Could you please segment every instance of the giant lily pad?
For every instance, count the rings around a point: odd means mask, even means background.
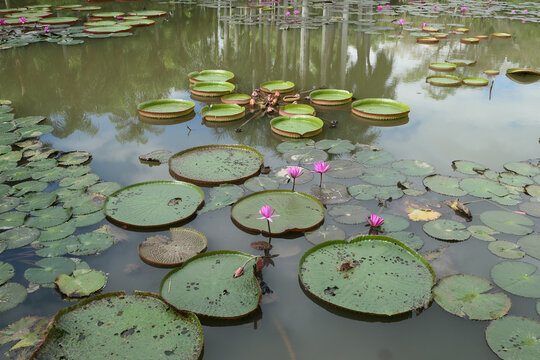
[[[264,82],[260,84],[260,89],[263,91],[268,93],[277,91],[281,93],[286,93],[290,92],[294,90],[295,84],[289,81],[277,80],[275,81],[270,81]]]
[[[431,175],[423,179],[423,184],[430,190],[444,195],[455,196],[462,196],[468,193],[459,187],[460,183],[460,179],[458,178],[450,177],[442,175]]]
[[[120,223],[138,227],[152,227],[172,224],[186,219],[195,213],[204,200],[204,194],[198,186],[189,183],[172,181],[151,181],[132,185],[124,188],[114,193],[108,197],[105,203],[105,215]]]
[[[431,289],[435,282],[435,274],[427,262],[413,250],[393,239],[381,236],[365,236],[354,239],[349,242],[339,240],[326,242],[316,246],[306,252],[300,261],[299,277],[304,288],[315,297],[336,306],[358,312],[381,315],[395,315],[426,307],[432,299]]]
[[[512,316],[508,316],[494,321],[486,328],[486,339],[489,346],[501,360],[515,360],[520,359],[527,360],[531,360],[540,358],[540,343],[538,340],[540,337],[540,322],[523,317]]]
[[[60,274],[55,281],[55,283],[63,294],[69,297],[81,297],[88,296],[93,293],[98,291],[104,287],[107,281],[107,277],[106,274],[100,271],[91,269],[79,269],[73,271],[73,275],[71,276],[64,274]]]
[[[124,358],[168,359],[172,356],[177,359],[188,360],[197,360],[202,352],[203,340],[202,329],[200,323],[194,314],[174,310],[155,295],[146,293],[136,292],[133,296],[122,293],[112,293],[96,296],[62,310],[56,315],[44,341],[31,357],[36,360],[67,358],[75,357],[80,360],[102,358]],[[153,346],[147,345],[155,342]]]
[[[211,81],[217,81],[221,82],[232,81],[234,78],[234,73],[224,70],[204,70],[199,72],[192,72],[188,74],[189,79],[191,83],[194,83],[204,81],[206,82]]]
[[[456,69],[456,65],[451,63],[431,63],[429,66],[430,69],[437,71],[453,71]]]
[[[540,274],[536,273],[537,267],[534,265],[518,261],[506,260],[495,265],[491,270],[491,277],[496,284],[503,289],[513,294],[525,297],[534,298],[540,297]]]
[[[389,120],[401,118],[407,116],[411,110],[406,104],[390,99],[367,98],[365,99],[357,100],[352,103],[352,107],[351,109],[354,114],[365,118],[381,120]]]
[[[23,302],[26,298],[27,292],[25,287],[17,283],[6,283],[0,287],[0,312],[10,310],[18,305]]]
[[[84,31],[88,33],[95,34],[112,34],[122,32],[128,32],[132,30],[132,26],[128,25],[127,25],[115,24],[117,25],[105,26],[96,26],[86,27]]]
[[[44,18],[39,20],[39,23],[45,25],[54,25],[67,24],[71,25],[74,24],[79,21],[79,17],[52,17],[50,18]]]
[[[487,211],[479,215],[481,220],[486,225],[497,231],[508,234],[521,235],[526,235],[534,231],[529,227],[534,225],[534,221],[523,215],[507,211]]]
[[[146,238],[144,242],[140,243],[138,248],[139,256],[146,262],[150,264],[162,266],[178,266],[206,249],[207,245],[207,240],[204,234],[192,229],[184,228],[170,228],[171,238],[161,235],[153,236]]]
[[[183,264],[181,268],[172,271],[163,278],[160,288],[160,294],[165,301],[178,309],[189,310],[201,315],[220,318],[237,318],[247,315],[257,309],[261,295],[261,290],[254,274],[254,265],[257,259],[247,254],[234,251],[217,251],[195,256]],[[236,277],[232,276],[243,266],[243,275]]]
[[[280,135],[293,138],[310,137],[319,134],[322,130],[324,124],[322,120],[314,116],[308,115],[296,115],[291,117],[285,116],[276,117],[270,121],[272,131]]]
[[[279,114],[283,116],[287,116],[304,115],[308,115],[315,116],[315,112],[316,113],[314,108],[308,105],[304,104],[286,104],[288,105],[280,106],[279,110]]]
[[[320,89],[312,91],[309,95],[310,100],[315,104],[328,106],[331,105],[340,105],[345,104],[351,101],[352,97],[352,93],[346,90],[334,89]]]
[[[197,82],[190,85],[191,90],[192,94],[199,96],[208,97],[219,97],[224,95],[233,93],[235,89],[235,85],[228,82],[212,81],[200,81],[202,82]]]
[[[458,274],[441,279],[439,283],[433,290],[435,300],[442,308],[451,313],[458,316],[475,320],[491,320],[499,318],[507,314],[511,306],[511,302],[507,295],[503,293],[486,293],[493,288],[489,281],[475,276]]]
[[[459,222],[451,220],[445,219],[439,219],[432,221],[428,222],[423,225],[423,229],[426,233],[432,237],[440,240],[455,241],[463,241],[468,239],[472,234],[467,230],[465,225]]]
[[[459,86],[462,84],[462,79],[458,77],[449,75],[433,75],[426,78],[426,82],[436,86],[450,87]]]
[[[40,284],[44,284],[53,283],[60,274],[65,274],[70,275],[75,269],[75,263],[71,259],[62,257],[52,257],[43,259],[36,262],[37,268],[29,268],[25,271],[24,276],[29,282]]]
[[[171,174],[180,179],[203,184],[217,184],[241,181],[250,177],[258,173],[265,157],[252,147],[241,145],[208,145],[187,149],[172,156],[169,161],[169,166]]]
[[[131,16],[144,16],[150,18],[155,17],[166,16],[167,12],[166,11],[156,10],[138,10],[136,11],[130,11],[128,14]]]
[[[201,109],[201,114],[204,119],[208,121],[221,122],[226,121],[230,121],[240,119],[245,116],[245,108],[239,105],[235,104],[211,104],[206,106]]]
[[[537,259],[540,259],[540,234],[531,234],[520,238],[517,243],[526,254]]]
[[[242,94],[234,93],[235,94],[230,94],[222,96],[221,98],[221,102],[227,104],[231,104],[244,105],[249,104],[250,100],[251,100],[251,96],[246,94]]]
[[[462,79],[463,84],[471,86],[486,86],[489,84],[489,80],[484,78],[476,77],[468,77]]]
[[[277,235],[292,231],[304,231],[314,228],[323,222],[325,214],[324,208],[318,200],[311,196],[302,193],[285,190],[270,190],[251,194],[241,199],[234,204],[231,209],[231,218],[236,224],[245,229],[253,231],[260,231],[267,234],[268,230],[267,221],[258,219],[261,207],[267,205],[276,210],[276,215],[281,215],[275,219],[271,225],[271,233]]]
[[[204,207],[197,213],[201,214],[210,211],[219,209],[232,204],[244,195],[244,191],[242,187],[236,185],[228,184],[223,184],[218,187],[212,188],[209,193],[210,201],[206,203]]]
[[[147,117],[154,118],[172,118],[181,116],[186,115],[192,112],[194,108],[195,104],[192,100],[174,99],[161,99],[159,100],[153,100],[144,102],[138,105],[137,109],[140,114]]]

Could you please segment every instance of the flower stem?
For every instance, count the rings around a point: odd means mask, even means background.
[[[267,220],[268,228],[269,238],[268,242],[270,245],[271,241],[271,235],[270,222],[271,221]]]
[[[322,178],[323,174],[321,172],[320,175],[320,182],[319,187],[322,187]]]
[[[293,182],[292,191],[294,191],[295,187],[295,178],[293,178]]]

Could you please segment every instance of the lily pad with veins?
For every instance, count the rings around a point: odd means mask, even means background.
[[[500,358],[504,360],[515,360],[520,359],[527,360],[531,360],[540,358],[540,341],[537,340],[540,338],[540,322],[523,317],[511,316],[507,316],[500,319],[492,321],[486,329],[486,339],[488,344],[492,351]]]

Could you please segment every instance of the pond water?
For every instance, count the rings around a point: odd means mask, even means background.
[[[414,4],[408,6],[411,14],[392,9],[377,12],[377,2],[293,3],[301,14],[282,20],[287,9],[279,8],[271,12],[248,8],[246,2],[159,3],[149,1],[128,3],[98,3],[105,10],[124,11],[146,9],[167,10],[168,16],[156,19],[155,26],[136,29],[131,37],[88,39],[81,45],[65,46],[44,42],[2,51],[0,59],[1,98],[11,100],[17,116],[45,115],[54,132],[41,137],[43,142],[63,151],[80,150],[92,152],[91,170],[104,181],[114,181],[124,186],[145,181],[171,179],[167,165],[149,166],[140,162],[137,156],[156,150],[179,151],[204,144],[243,144],[255,147],[265,156],[265,165],[276,168],[287,164],[275,147],[284,140],[270,133],[269,117],[255,118],[236,132],[243,120],[217,126],[201,121],[200,110],[206,103],[196,99],[195,118],[172,125],[156,125],[139,121],[136,105],[147,100],[165,98],[190,98],[188,72],[206,69],[225,69],[234,72],[237,91],[248,94],[266,80],[292,80],[300,91],[323,87],[351,90],[355,98],[390,98],[406,103],[411,109],[407,123],[397,126],[379,126],[351,115],[349,107],[316,109],[322,119],[339,121],[335,129],[326,125],[316,139],[343,139],[384,148],[398,159],[418,159],[434,165],[438,174],[464,176],[452,170],[451,161],[460,159],[478,162],[496,171],[503,171],[504,163],[538,158],[540,126],[539,119],[540,82],[521,85],[504,75],[508,68],[538,68],[540,59],[539,20],[540,9],[529,4],[515,7],[517,13],[528,7],[530,14],[511,17],[507,6],[492,14],[484,7],[453,15],[427,11],[428,16],[414,15]],[[264,269],[264,280],[274,293],[263,295],[259,311],[243,320],[234,322],[203,320],[204,340],[204,359],[326,359],[330,358],[403,359],[498,359],[485,342],[486,322],[466,320],[445,312],[436,302],[422,312],[387,318],[357,315],[313,302],[304,292],[298,281],[298,264],[302,254],[313,246],[300,233],[272,239],[275,264]],[[170,271],[149,266],[139,258],[136,246],[153,232],[136,232],[114,227],[121,240],[101,255],[82,257],[92,267],[110,274],[104,292],[141,290],[158,292],[161,279]],[[411,222],[409,229],[424,240],[423,252],[449,245],[443,260],[446,273],[474,274],[489,280],[491,267],[502,260],[487,250],[487,243],[474,238],[460,243],[446,243],[429,237],[422,231],[422,222]],[[258,254],[249,244],[267,237],[246,233],[231,223],[229,207],[199,215],[183,226],[199,230],[208,238],[208,251],[229,249]],[[24,303],[0,316],[0,329],[26,315],[51,315],[71,304],[54,289],[42,288],[28,295]],[[485,77],[495,81],[484,87],[436,87],[425,82],[425,77],[436,73],[428,68],[429,64],[450,59],[476,59],[474,66],[460,67],[451,75]],[[424,21],[449,33],[454,23],[470,29],[470,36],[503,32],[512,34],[512,39],[482,39],[478,45],[463,44],[455,34],[435,45],[420,45],[411,33],[418,32]],[[375,213],[389,213],[404,216],[408,204],[417,202],[441,212],[444,218],[465,222],[442,203],[452,197],[429,193],[420,200],[405,196],[380,209],[376,201],[353,200],[347,204],[361,204]],[[0,260],[14,265],[16,273],[12,281],[28,286],[22,273],[40,259],[30,246],[0,253]],[[508,294],[513,303],[509,314],[539,319],[535,309],[536,300]],[[474,221],[465,225],[482,225],[477,215],[486,210],[500,210],[496,204],[478,200],[469,205]],[[338,224],[349,236],[367,231],[364,225],[340,225],[327,215],[324,225]],[[486,69],[500,69],[500,76],[488,77],[481,72]],[[296,188],[307,193],[318,177]],[[497,239],[515,241],[518,236],[501,234]],[[6,7],[24,6],[22,1],[6,1]],[[539,266],[540,261],[526,255],[523,261]],[[106,223],[78,229],[81,234]],[[306,26],[301,17],[316,19]],[[460,201],[475,201],[473,196],[465,196]],[[535,220],[534,231],[540,232],[540,224]],[[403,27],[393,21],[404,18]],[[345,185],[359,184],[354,178]],[[6,345],[0,347],[3,353],[10,348]],[[46,1],[59,6],[61,1]]]

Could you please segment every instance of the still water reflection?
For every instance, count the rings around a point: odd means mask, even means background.
[[[350,115],[349,110],[316,109],[324,120],[339,120],[336,128],[325,127],[319,138],[342,139],[383,147],[401,159],[420,159],[434,164],[440,173],[451,174],[451,160],[462,159],[477,161],[500,172],[503,163],[538,157],[538,119],[540,82],[523,86],[499,74],[492,88],[439,88],[425,83],[429,63],[454,58],[474,58],[478,64],[456,70],[456,76],[481,76],[484,69],[499,69],[502,75],[510,67],[537,67],[540,54],[539,25],[501,19],[446,17],[428,19],[439,24],[460,22],[477,34],[490,34],[496,31],[514,34],[511,40],[490,39],[475,46],[461,44],[455,35],[437,45],[418,45],[409,31],[388,22],[399,17],[375,13],[373,4],[318,5],[316,9],[305,1],[297,8],[303,17],[315,13],[328,20],[322,26],[286,29],[270,19],[277,14],[266,14],[264,20],[248,26],[236,20],[257,11],[241,4],[205,7],[194,4],[145,2],[125,3],[100,3],[104,10],[163,9],[170,14],[157,20],[154,27],[137,29],[131,38],[85,39],[85,44],[67,47],[45,42],[3,51],[0,56],[1,98],[12,99],[18,116],[47,115],[55,131],[42,139],[60,150],[89,150],[93,155],[92,170],[104,179],[126,185],[144,181],[170,178],[166,166],[152,167],[139,163],[138,155],[162,148],[175,152],[194,146],[217,143],[239,143],[254,146],[265,155],[267,166],[282,166],[285,162],[274,148],[281,140],[271,135],[267,118],[252,120],[241,133],[234,130],[242,122],[215,127],[201,123],[200,114],[186,122],[164,126],[138,121],[136,105],[146,100],[171,97],[189,99],[188,72],[222,67],[235,73],[238,92],[249,93],[263,81],[281,79],[293,81],[301,91],[323,86],[351,90],[356,98],[377,97],[391,98],[407,103],[412,109],[407,123],[392,127],[378,127]],[[274,292],[263,300],[262,311],[237,326],[219,323],[205,323],[205,359],[326,359],[330,358],[395,359],[496,359],[483,340],[486,323],[468,321],[446,313],[436,303],[422,313],[389,320],[341,313],[314,303],[302,292],[297,279],[298,260],[311,245],[301,237],[275,240],[275,253],[281,254],[263,276]],[[140,289],[157,292],[160,280],[168,271],[150,267],[139,260],[136,246],[149,234],[117,230],[126,238],[102,255],[84,259],[93,267],[111,273],[105,291]],[[249,243],[265,238],[247,234],[231,225],[228,208],[196,217],[188,226],[204,232],[209,240],[208,250],[231,249],[253,253]],[[489,279],[489,268],[498,261],[479,240],[453,245],[451,267]],[[28,314],[51,315],[68,304],[52,289],[40,289],[14,310],[1,314],[0,328]],[[38,259],[29,248],[15,252],[4,252],[0,258],[17,266],[14,281],[24,284],[23,271]],[[535,317],[533,301],[510,295],[513,303],[511,314]],[[410,26],[419,27],[428,18],[406,16]],[[425,249],[432,250],[441,244],[425,237]],[[344,226],[348,236],[363,230],[353,226]],[[423,234],[420,224],[412,224],[412,232]],[[483,211],[483,204],[472,204],[471,211]],[[10,1],[8,7],[22,6],[23,1]],[[206,104],[196,100],[196,113]],[[307,192],[309,184],[298,189]]]

